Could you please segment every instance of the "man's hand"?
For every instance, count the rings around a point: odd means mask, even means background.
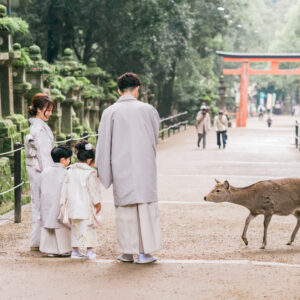
[[[101,203],[97,203],[95,206],[96,210],[96,214],[98,214],[101,210]]]

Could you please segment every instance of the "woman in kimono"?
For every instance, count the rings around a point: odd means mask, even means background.
[[[28,110],[28,112],[31,117],[29,120],[30,124],[30,133],[25,138],[25,145],[26,167],[30,183],[31,193],[32,221],[32,228],[31,251],[39,251],[40,239],[40,211],[39,188],[40,174],[45,168],[52,165],[53,161],[51,157],[51,151],[54,146],[54,139],[52,131],[46,123],[49,119],[55,106],[54,103],[47,94],[38,93],[33,96],[32,103]]]
[[[79,163],[72,164],[66,176],[62,187],[61,198],[61,207],[67,207],[67,215],[71,221],[71,235],[72,253],[71,258],[78,259],[86,258],[91,259],[96,259],[96,254],[92,251],[97,245],[97,239],[96,226],[100,221],[99,213],[101,209],[100,181],[97,176],[97,172],[93,167],[95,163],[95,151],[92,145],[86,141],[81,141],[75,145],[77,152],[77,156]],[[86,256],[80,252],[80,248],[86,248],[87,250]]]
[[[60,145],[52,149],[51,156],[54,162],[52,166],[48,167],[41,173],[40,188],[41,221],[41,226],[40,251],[46,253],[50,256],[58,255],[63,256],[70,256],[71,246],[71,241],[70,228],[69,228],[57,220],[60,213],[60,197],[62,185],[67,172],[67,167],[69,166],[72,154],[72,150],[66,145]]]

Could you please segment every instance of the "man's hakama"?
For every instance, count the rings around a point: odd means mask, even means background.
[[[159,212],[157,202],[141,204],[123,206],[115,206],[116,222],[119,252],[122,253],[134,254],[145,253],[150,253],[159,250],[161,246],[161,236]]]

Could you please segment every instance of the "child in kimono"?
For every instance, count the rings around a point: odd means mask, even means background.
[[[50,256],[59,255],[63,256],[70,255],[71,247],[71,240],[70,229],[57,220],[60,210],[60,195],[63,181],[67,173],[67,166],[69,166],[72,154],[72,150],[66,145],[61,145],[52,149],[51,154],[54,164],[43,171],[40,178],[40,202],[41,224],[40,251],[46,253]]]
[[[78,259],[82,258],[95,259],[97,255],[93,253],[93,248],[97,247],[97,238],[96,227],[99,223],[99,213],[101,209],[100,181],[97,176],[97,172],[93,167],[95,163],[95,151],[92,145],[86,141],[81,141],[75,145],[79,162],[72,165],[71,166],[65,179],[63,185],[61,197],[61,205],[63,206],[67,203],[67,212],[71,225],[71,235],[72,253],[71,258]],[[80,252],[79,248],[86,248],[87,250],[86,255]]]

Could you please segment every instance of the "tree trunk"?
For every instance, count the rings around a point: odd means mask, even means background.
[[[48,28],[48,35],[47,56],[47,60],[52,63],[57,56],[59,52],[60,48],[60,43],[61,37],[60,35],[62,31],[61,28],[61,22],[59,16],[59,12],[56,8],[56,1],[58,1],[59,3],[59,0],[55,0],[55,1],[51,1],[48,12],[49,27]]]
[[[169,75],[169,79],[166,81],[162,82],[162,86],[159,87],[158,96],[159,101],[158,110],[161,117],[165,117],[170,115],[171,113],[172,106],[173,100],[173,92],[174,82],[176,70],[176,61],[173,61],[172,66],[172,68]]]
[[[63,32],[62,37],[62,47],[61,52],[62,52],[67,48],[72,48],[74,37],[74,26],[72,23],[72,16],[70,16],[70,12],[67,10],[65,10],[64,15],[64,23],[65,23]]]

